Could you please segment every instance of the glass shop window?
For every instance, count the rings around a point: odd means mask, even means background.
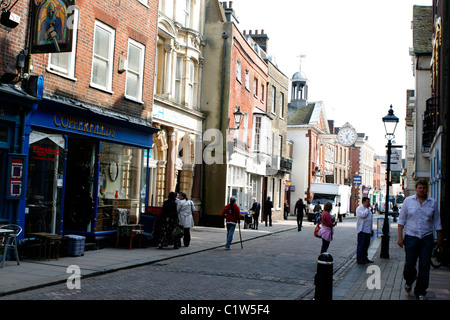
[[[99,190],[97,209],[97,226],[96,231],[111,230],[115,223],[114,208],[125,208],[130,209],[131,215],[130,222],[134,223],[138,221],[139,213],[145,211],[146,168],[144,159],[145,153],[145,149],[110,143],[102,143],[100,155]]]

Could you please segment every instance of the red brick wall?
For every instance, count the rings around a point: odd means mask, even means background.
[[[248,44],[239,31],[233,25],[233,41],[230,77],[230,97],[229,112],[230,126],[234,126],[234,118],[235,106],[239,105],[243,113],[249,113],[248,124],[247,144],[251,145],[252,139],[253,117],[253,110],[255,106],[266,112],[267,93],[268,67],[265,63],[254,51]],[[238,58],[241,63],[241,84],[236,79],[236,66]],[[245,86],[245,69],[249,70],[249,92]],[[254,80],[255,76],[258,80],[258,98],[254,94]],[[261,99],[261,84],[264,84],[265,89],[262,103]],[[240,139],[243,139],[243,130],[244,124],[240,125]]]
[[[121,1],[117,0],[102,1],[98,0],[77,0],[76,5],[80,8],[75,67],[75,81],[68,79],[47,71],[48,59],[48,54],[33,54],[32,60],[33,72],[44,76],[44,92],[67,97],[92,105],[110,109],[117,112],[147,119],[147,113],[151,112],[153,101],[153,89],[155,66],[158,7],[158,1],[148,1],[148,8],[136,0]],[[90,87],[93,49],[94,25],[96,19],[115,29],[115,37],[112,94]],[[142,105],[124,98],[125,90],[126,72],[118,74],[119,57],[127,58],[129,37],[145,46],[145,55]],[[0,29],[0,48],[3,61],[0,65],[1,71],[5,72],[6,68],[14,68],[15,58],[25,44],[25,29],[27,25],[28,1],[19,1],[13,9],[14,13],[21,15],[21,24],[10,32]]]
[[[26,40],[26,36],[28,24],[27,19],[30,1],[18,1],[15,5],[11,12],[19,16],[21,20],[19,24],[16,28],[8,30],[0,26],[0,75],[7,73],[16,73],[16,56],[25,48]]]
[[[358,172],[358,175],[361,175],[360,156],[360,150],[362,149],[355,147],[351,147],[350,150],[350,161],[352,168],[351,166],[350,178],[351,184],[353,180],[353,176],[356,176],[355,172]],[[355,213],[356,207],[360,205],[359,200],[355,199],[355,197],[359,199],[360,195],[361,197],[359,185],[353,185],[352,183],[352,192],[351,207],[350,211]]]

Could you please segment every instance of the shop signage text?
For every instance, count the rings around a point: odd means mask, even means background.
[[[106,137],[114,138],[116,134],[116,128],[112,126],[105,125],[100,123],[94,122],[88,120],[73,116],[64,115],[60,113],[56,113],[54,116],[54,125],[57,127],[61,127],[65,129],[69,129],[95,135]]]

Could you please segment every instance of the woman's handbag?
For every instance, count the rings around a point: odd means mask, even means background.
[[[179,225],[177,225],[172,232],[172,238],[175,242],[176,241],[182,238],[184,234],[183,230],[182,229]]]
[[[320,236],[318,234],[319,230],[321,229],[320,224],[321,223],[318,223],[315,228],[314,231],[314,236],[320,238]]]

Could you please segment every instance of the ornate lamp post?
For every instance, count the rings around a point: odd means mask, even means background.
[[[385,210],[385,215],[382,232],[383,232],[381,244],[381,248],[380,257],[383,258],[389,259],[389,225],[388,221],[389,203],[389,189],[391,182],[390,176],[390,172],[391,156],[392,148],[397,146],[392,146],[392,140],[394,139],[395,135],[394,135],[396,127],[399,121],[399,118],[395,116],[391,105],[389,110],[388,115],[382,118],[385,127],[386,135],[386,139],[388,140],[387,149],[387,159],[386,182],[386,187]]]
[[[230,130],[238,130],[243,119],[244,115],[240,109],[240,107],[238,106],[236,111],[233,113],[234,117],[235,126],[234,128],[230,128]]]

